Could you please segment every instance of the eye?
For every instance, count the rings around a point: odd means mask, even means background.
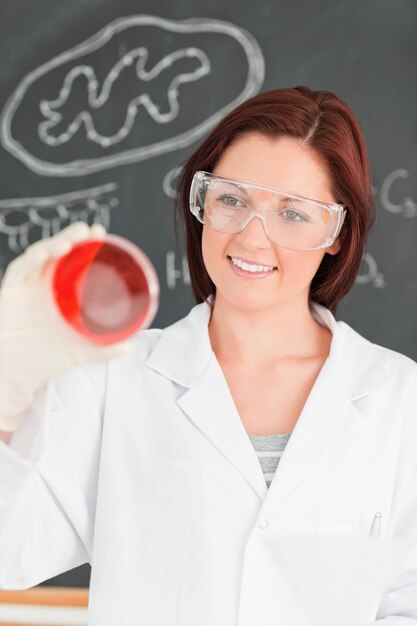
[[[225,195],[222,195],[217,198],[217,202],[222,204],[225,206],[233,208],[237,208],[243,206],[240,199],[234,196],[223,194]]]
[[[287,209],[279,213],[289,222],[300,223],[309,221],[308,218],[301,213],[292,209]]]

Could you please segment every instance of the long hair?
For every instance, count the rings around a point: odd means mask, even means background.
[[[232,142],[250,133],[261,134],[269,138],[289,137],[301,140],[318,154],[327,167],[331,190],[336,202],[347,206],[347,214],[340,234],[341,250],[335,255],[325,254],[311,284],[309,299],[325,306],[334,313],[342,297],[352,288],[364,255],[368,233],[374,219],[375,213],[368,159],[363,135],[358,121],[348,106],[330,91],[315,91],[302,86],[294,88],[278,89],[261,93],[242,103],[228,114],[211,132],[184,164],[178,183],[176,207],[176,225],[181,224],[185,230],[187,256],[193,293],[197,303],[206,300],[209,295],[215,293],[215,287],[206,270],[203,260],[201,246],[202,226],[189,211],[189,190],[194,173],[199,170],[211,172]]]

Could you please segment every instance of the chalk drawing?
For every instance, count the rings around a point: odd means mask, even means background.
[[[31,72],[23,79],[8,99],[0,117],[0,136],[3,147],[38,175],[63,177],[84,176],[102,170],[140,161],[190,145],[210,130],[227,112],[257,92],[264,81],[264,59],[258,43],[250,33],[233,24],[219,20],[198,18],[181,21],[173,21],[149,15],[138,15],[117,19],[87,40],[55,57]],[[196,82],[195,95],[199,94],[198,82],[211,71],[209,53],[195,47],[181,48],[162,57],[153,68],[145,69],[148,53],[146,46],[138,45],[123,52],[122,58],[110,68],[100,86],[97,73],[92,65],[77,60],[94,53],[100,54],[102,48],[115,38],[139,35],[135,29],[139,26],[157,27],[179,37],[188,34],[192,36],[210,34],[225,35],[239,45],[247,64],[243,89],[230,101],[195,126],[177,134],[152,143],[123,149],[121,145],[132,129],[140,106],[156,123],[167,125],[167,136],[169,125],[179,114],[179,88],[186,82]],[[62,163],[57,156],[42,158],[36,155],[34,147],[24,145],[25,141],[17,138],[13,126],[13,120],[24,98],[34,84],[47,75],[50,83],[60,69],[65,74],[57,94],[53,99],[41,98],[37,105],[42,118],[38,126],[39,143],[53,151],[71,143],[71,139],[82,130],[85,134],[85,145],[92,144],[105,153],[90,158],[85,155]],[[120,76],[128,69],[134,68],[141,93],[128,102],[126,113],[118,129],[112,135],[105,135],[97,130],[94,114],[110,101]],[[87,105],[65,124],[63,111],[78,80],[87,81]],[[163,114],[148,91],[158,76],[171,76],[174,72],[173,78],[164,82],[169,110]],[[220,92],[213,98],[214,106],[222,98]],[[117,96],[113,96],[112,106],[117,106]],[[228,71],[226,56],[223,70]]]
[[[89,223],[100,223],[108,230],[110,225],[110,212],[118,206],[118,200],[115,194],[118,187],[114,182],[96,187],[63,194],[45,197],[4,199],[0,201],[0,234],[6,235],[8,248],[14,253],[20,254],[30,245],[29,236],[30,231],[36,228],[41,230],[41,238],[52,236],[62,229],[64,225],[80,220]]]
[[[398,181],[409,178],[409,172],[404,169],[396,169],[386,176],[381,186],[380,195],[380,200],[383,207],[389,212],[395,214],[399,214],[407,218],[417,217],[417,202],[408,196],[404,197],[399,203],[395,203],[392,199],[392,186]]]
[[[151,71],[146,72],[144,67],[148,58],[148,51],[144,48],[139,48],[124,55],[122,59],[111,69],[105,79],[100,93],[98,93],[99,84],[93,68],[84,65],[73,68],[65,77],[64,84],[57,99],[53,101],[42,100],[40,104],[41,111],[48,120],[39,125],[39,137],[47,144],[51,146],[59,146],[70,141],[81,126],[85,126],[87,139],[105,148],[118,143],[128,136],[133,126],[139,107],[143,105],[150,117],[157,123],[164,124],[172,121],[178,115],[179,109],[178,97],[180,84],[200,79],[210,72],[210,63],[206,53],[193,47],[177,51],[164,57]],[[188,73],[182,73],[176,76],[169,85],[168,92],[169,111],[164,114],[160,112],[148,93],[143,93],[129,102],[125,119],[120,129],[111,136],[100,134],[95,127],[93,115],[88,111],[81,111],[63,132],[55,137],[50,131],[61,122],[63,115],[57,111],[66,103],[71,93],[73,84],[79,76],[86,76],[88,83],[88,103],[91,109],[101,109],[108,102],[117,81],[122,71],[133,64],[136,58],[136,77],[142,81],[150,81],[169,68],[177,61],[186,59],[198,62],[197,69]],[[113,104],[109,103],[110,109]]]
[[[162,186],[164,193],[170,198],[175,200],[177,195],[176,188],[177,181],[182,169],[181,167],[175,167],[167,172],[167,173],[163,179]]]
[[[369,285],[373,286],[377,288],[386,288],[386,282],[383,274],[379,272],[376,260],[371,254],[367,252],[364,256],[363,262],[360,271],[356,277],[355,282],[362,285]]]

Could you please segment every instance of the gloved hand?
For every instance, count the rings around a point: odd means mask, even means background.
[[[14,431],[18,426],[36,391],[45,384],[74,368],[93,361],[106,360],[126,354],[129,348],[128,341],[105,346],[95,344],[72,329],[62,318],[55,305],[52,289],[52,277],[57,258],[69,252],[75,243],[94,238],[104,238],[106,230],[97,224],[91,227],[81,221],[69,226],[56,235],[33,244],[25,252],[9,264],[0,287],[0,431]]]

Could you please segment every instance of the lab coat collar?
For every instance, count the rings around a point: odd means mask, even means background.
[[[208,329],[208,323],[211,315],[213,299],[209,300],[194,307],[186,317],[165,329],[145,365],[149,367],[185,388],[184,393],[177,399],[177,405],[217,449],[232,465],[254,490],[261,500],[266,496],[266,484],[258,461],[242,423],[221,368],[211,347]]]
[[[211,359],[215,357],[211,346],[208,329],[214,299],[211,295],[206,301],[193,307],[188,315],[163,330],[157,343],[147,361],[147,366],[157,371],[179,385],[189,388],[201,377],[208,366]],[[357,399],[386,384],[390,381],[389,369],[375,346],[342,321],[337,321],[328,309],[316,303],[311,303],[312,316],[321,324],[329,329],[333,334],[329,355],[340,385],[344,388],[350,400]]]
[[[146,365],[183,387],[190,388],[201,377],[208,365],[210,359],[214,358],[208,331],[208,326],[212,309],[213,298],[211,297],[206,301],[193,307],[188,315],[163,330],[160,337],[148,359]]]
[[[354,402],[360,398],[391,382],[388,369],[376,347],[342,322],[337,322],[329,310],[317,304],[312,304],[312,312],[317,321],[330,329],[333,334],[329,356],[321,370],[293,431],[268,492],[258,459],[238,413],[221,368],[212,350],[208,332],[208,324],[212,308],[212,301],[207,301],[194,307],[188,316],[164,330],[147,361],[146,365],[185,388],[177,400],[177,405],[248,483],[263,502],[263,515],[277,506],[325,459],[328,453],[342,443],[364,423],[366,416]]]
[[[360,398],[379,388],[391,383],[392,378],[389,367],[382,357],[380,349],[358,333],[343,321],[337,321],[329,310],[323,306],[312,302],[311,309],[313,317],[320,323],[331,331],[333,335],[328,360],[334,368],[340,385],[345,389],[347,397],[352,401]]]

